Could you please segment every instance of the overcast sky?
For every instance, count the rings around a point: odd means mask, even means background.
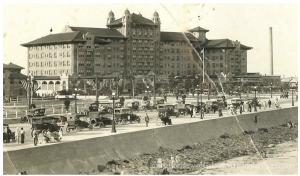
[[[54,34],[62,31],[65,25],[91,27],[105,27],[108,13],[111,9],[114,12],[117,19],[124,14],[124,11],[127,7],[131,13],[141,13],[143,16],[151,19],[155,10],[159,13],[161,20],[161,27],[162,31],[183,31],[200,25],[202,27],[210,30],[207,34],[208,39],[215,39],[228,38],[233,40],[237,40],[246,45],[254,48],[248,52],[248,72],[259,72],[263,74],[269,74],[270,70],[269,33],[269,27],[273,26],[274,50],[274,74],[289,76],[297,75],[298,39],[298,6],[293,4],[208,4],[121,4],[28,4],[8,4],[4,5],[3,31],[4,57],[4,63],[13,62],[26,68],[27,52],[26,48],[19,45],[49,34],[51,26]],[[200,21],[197,17],[200,16]]]

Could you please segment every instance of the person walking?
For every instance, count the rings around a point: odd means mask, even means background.
[[[59,141],[61,141],[63,136],[63,131],[62,127],[61,127],[58,134],[59,136]]]
[[[12,132],[11,131],[8,125],[6,129],[7,139],[7,143],[10,143],[11,137]]]
[[[20,131],[19,127],[16,127],[15,134],[15,139],[18,145],[20,142]]]
[[[241,115],[243,111],[243,109],[242,104],[241,103],[239,107],[240,113]]]
[[[146,112],[145,120],[146,126],[147,128],[150,120],[148,114]]]
[[[249,110],[248,107],[249,106],[248,102],[244,103],[245,105],[244,106],[244,110],[245,112]]]
[[[248,111],[251,112],[252,112],[252,106],[250,102],[249,101]]]
[[[21,127],[20,134],[21,140],[21,144],[24,144],[25,140],[25,129],[24,131],[23,127]]]
[[[192,119],[193,115],[193,108],[191,106],[189,109],[190,116]]]
[[[270,99],[268,101],[269,108],[271,108],[271,105],[272,103]]]
[[[31,134],[33,138],[34,146],[37,146],[38,142],[38,133],[36,129],[34,128],[33,127],[32,133],[33,134]]]
[[[268,103],[267,101],[264,101],[264,109],[267,109]]]
[[[218,110],[219,116],[220,117],[224,116],[223,115],[222,112],[222,108],[220,106]]]
[[[194,115],[192,115],[195,119],[196,115],[196,110],[197,112],[196,107],[194,107],[192,113]]]

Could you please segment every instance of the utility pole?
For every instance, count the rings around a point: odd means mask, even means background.
[[[273,38],[272,27],[269,28],[270,32],[270,61],[271,59],[270,68],[271,66],[270,70],[270,74],[273,75],[274,74],[273,69]]]
[[[99,99],[99,91],[98,93],[99,86],[98,81],[98,77],[97,75],[95,79],[96,89],[96,102],[98,105],[99,101],[98,102]]]
[[[31,77],[32,76],[28,75],[27,80],[28,88],[27,89],[27,93],[28,105],[28,109],[32,108],[31,107]]]

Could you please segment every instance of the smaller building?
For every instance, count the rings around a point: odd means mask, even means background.
[[[15,64],[11,63],[7,64],[4,64],[3,67],[3,96],[6,101],[17,98],[22,97],[26,97],[26,91],[22,86],[21,80],[26,80],[26,75],[22,74],[21,71],[24,68]]]

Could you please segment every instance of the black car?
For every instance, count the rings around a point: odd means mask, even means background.
[[[91,119],[90,124],[94,127],[100,127],[98,128],[105,127],[107,125],[112,125],[112,119],[113,119],[112,115],[108,114],[104,114],[106,115],[100,115],[99,117]]]
[[[160,110],[159,113],[159,117],[163,123],[163,124],[168,125],[166,124],[171,125],[172,125],[172,121],[171,120],[169,111],[166,109],[164,110]]]
[[[115,119],[116,117],[116,121],[117,123],[126,122],[124,123],[128,122],[132,123],[135,122],[140,123],[141,120],[139,116],[135,114],[131,113],[123,113],[121,114],[116,116]]]
[[[44,116],[42,117],[33,117],[32,120],[31,125],[32,123],[32,129],[34,129],[40,133],[45,132],[43,131],[49,130],[51,132],[58,132],[60,128],[61,127],[57,124],[60,119],[58,117],[50,116]]]

